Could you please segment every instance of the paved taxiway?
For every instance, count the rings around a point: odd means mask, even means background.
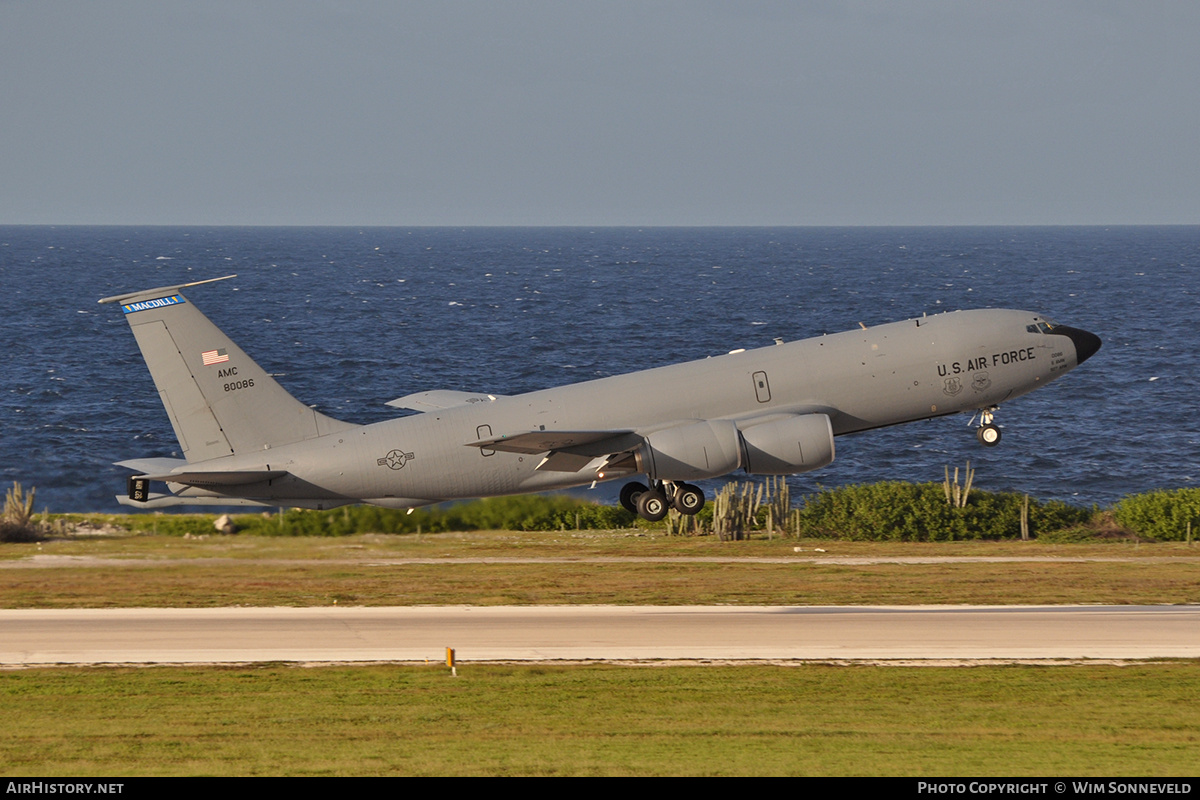
[[[509,606],[503,607],[356,607],[164,609],[0,610],[0,665],[70,663],[210,663],[284,661],[322,662],[442,660],[447,646],[455,648],[460,661],[514,660],[763,659],[869,660],[884,659],[1128,659],[1200,657],[1200,606],[964,607],[748,607]]]

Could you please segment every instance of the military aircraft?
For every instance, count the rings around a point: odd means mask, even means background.
[[[706,502],[703,490],[691,483],[741,470],[753,475],[796,474],[824,467],[835,459],[835,436],[967,411],[978,412],[978,440],[987,447],[998,444],[1002,433],[993,421],[998,405],[1038,388],[1080,365],[1102,346],[1098,336],[1024,311],[988,309],[951,312],[775,345],[513,396],[446,390],[425,391],[388,402],[389,406],[422,412],[364,426],[330,418],[295,399],[191,303],[180,291],[236,275],[106,297],[99,303],[120,303],[156,385],[184,457],[136,459],[117,463],[136,472],[119,502],[142,509],[178,505],[253,505],[327,508],[356,503],[408,509],[449,500],[536,492],[637,476],[620,490],[621,505],[649,520],[662,519],[670,507],[694,515]],[[168,494],[150,492],[151,482],[166,483]]]

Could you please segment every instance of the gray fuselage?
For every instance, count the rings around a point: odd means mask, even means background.
[[[539,470],[540,456],[472,446],[489,437],[539,431],[626,430],[642,435],[699,420],[733,420],[740,429],[796,414],[828,414],[835,435],[994,406],[1027,393],[1071,370],[1092,353],[1079,354],[1070,328],[1037,329],[1043,318],[1028,312],[1008,310],[973,310],[947,313],[750,350],[524,394],[459,405],[349,429],[255,453],[241,453],[188,466],[216,470],[285,470],[287,477],[237,487],[237,496],[285,504],[288,497],[409,507],[450,499],[524,493],[589,484],[598,478],[594,469],[575,472]],[[210,490],[174,485],[181,496],[214,495]]]

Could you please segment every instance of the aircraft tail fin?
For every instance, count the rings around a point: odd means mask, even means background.
[[[236,276],[231,276],[140,291],[104,298],[99,303],[120,303],[152,376],[185,458],[191,462],[262,450],[356,427],[318,413],[294,398],[178,291],[184,288]]]

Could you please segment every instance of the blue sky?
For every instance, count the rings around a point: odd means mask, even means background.
[[[0,1],[0,224],[680,225],[1139,224],[1200,222],[1200,4],[1181,2],[708,2],[540,2],[311,2],[88,0]]]

